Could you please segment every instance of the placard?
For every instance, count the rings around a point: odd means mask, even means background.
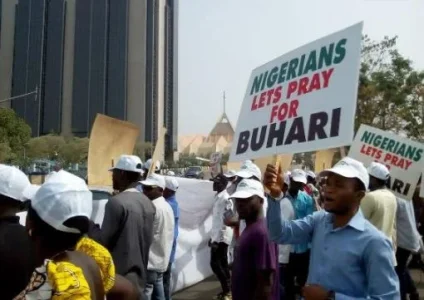
[[[281,154],[289,154],[334,148],[350,144],[353,138],[354,126],[354,119],[356,108],[363,22],[317,40],[275,59],[257,68],[252,72],[239,116],[230,158],[230,161],[239,161]]]
[[[394,192],[396,196],[405,199],[412,199],[416,187],[423,168],[424,145],[399,136],[395,134],[388,132],[366,125],[361,125],[351,146],[348,156],[363,162],[366,167],[373,161],[379,162],[386,165],[390,171],[390,178],[389,183],[390,189]]]

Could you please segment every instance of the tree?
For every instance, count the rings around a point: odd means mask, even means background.
[[[357,109],[355,119],[355,131],[359,128],[360,124],[365,124],[396,133],[403,133],[407,134],[412,128],[407,128],[406,126],[413,123],[413,114],[407,112],[413,105],[411,98],[414,94],[418,85],[422,84],[424,74],[413,69],[412,62],[401,55],[396,48],[396,43],[397,37],[390,38],[386,37],[381,41],[377,42],[372,40],[367,36],[363,36],[362,57],[359,81]]]
[[[66,165],[71,164],[81,163],[87,160],[88,156],[89,142],[89,138],[80,138],[74,137],[67,140],[65,144],[60,147],[59,152],[59,156],[63,161]]]
[[[23,157],[25,146],[29,140],[31,136],[31,128],[25,122],[22,118],[18,117],[14,111],[14,110],[7,108],[0,108],[0,141],[1,161],[8,162],[8,163],[17,161],[21,155]]]

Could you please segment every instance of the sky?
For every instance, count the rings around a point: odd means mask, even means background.
[[[235,126],[251,72],[255,68],[287,52],[314,40],[364,20],[363,32],[375,40],[380,40],[387,36],[398,36],[398,48],[401,54],[413,61],[416,68],[424,69],[424,0],[179,0],[179,81],[178,85],[179,117],[179,135],[198,134],[208,134],[223,112],[223,92],[226,92],[226,112],[231,122]]]

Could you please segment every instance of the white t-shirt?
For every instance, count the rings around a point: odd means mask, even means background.
[[[292,203],[288,198],[284,197],[280,202],[281,216],[282,220],[285,220],[290,221],[295,219],[295,212]],[[288,244],[284,245],[280,244],[278,245],[279,253],[279,263],[284,264],[288,264],[289,260],[290,253],[292,249],[292,245]]]
[[[153,238],[149,253],[148,270],[160,272],[164,272],[167,270],[173,243],[174,235],[174,225],[175,227],[174,215],[171,207],[162,196],[152,201],[156,209],[156,212],[153,227]]]
[[[233,232],[232,228],[224,224],[224,215],[226,211],[231,210],[233,206],[232,202],[229,198],[229,193],[225,190],[215,195],[215,202],[213,208],[212,220],[211,241],[219,243],[222,242],[230,246],[233,236]]]

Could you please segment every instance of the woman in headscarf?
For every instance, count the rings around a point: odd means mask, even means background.
[[[37,268],[34,272],[28,286],[14,299],[19,300],[39,300],[86,299],[103,300],[108,293],[113,299],[113,295],[120,299],[136,299],[135,292],[131,285],[126,280],[119,277],[116,283],[115,269],[111,255],[104,247],[85,236],[89,227],[89,221],[92,210],[92,194],[83,180],[65,171],[61,170],[51,176],[47,182],[43,184],[32,198],[27,217],[26,226],[29,235],[34,243]],[[124,289],[128,294],[121,293]]]

